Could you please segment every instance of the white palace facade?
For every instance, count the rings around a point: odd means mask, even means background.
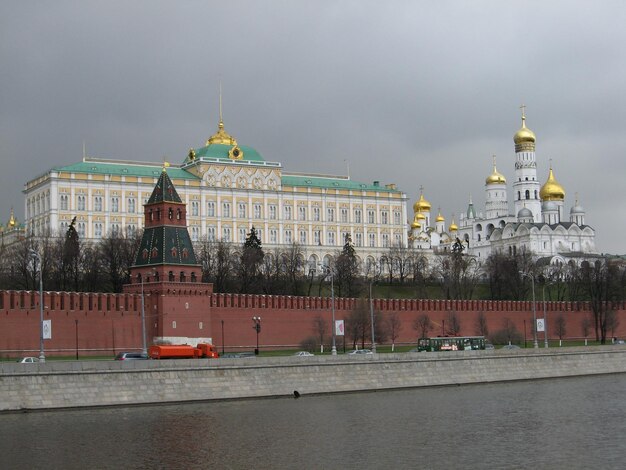
[[[205,146],[190,150],[181,164],[168,166],[167,171],[187,209],[188,229],[193,242],[197,242],[204,238],[242,244],[253,225],[266,250],[298,243],[302,248],[310,267],[314,269],[321,263],[328,263],[341,249],[347,236],[351,239],[364,266],[380,258],[390,246],[407,246],[407,195],[396,188],[396,184],[364,183],[353,181],[349,177],[285,172],[280,163],[267,161],[253,148],[238,144],[235,138],[226,132],[220,115],[218,131],[207,140]],[[47,233],[64,233],[75,216],[75,226],[81,238],[97,240],[111,232],[130,233],[143,227],[143,205],[147,202],[164,164],[87,158],[81,161],[71,165],[55,167],[26,183],[24,191],[27,233],[37,236]]]

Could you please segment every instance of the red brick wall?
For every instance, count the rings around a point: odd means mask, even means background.
[[[298,346],[306,337],[317,336],[312,323],[319,313],[331,324],[331,300],[327,298],[225,294],[211,294],[203,284],[188,284],[182,289],[175,283],[144,284],[146,322],[149,340],[153,336],[211,337],[220,350],[222,345],[222,320],[224,328],[224,344],[226,349],[253,349],[256,344],[256,332],[253,328],[252,316],[261,317],[260,347]],[[141,348],[141,298],[134,288],[123,294],[73,293],[44,293],[45,319],[52,319],[52,339],[45,341],[46,353],[73,356],[76,345],[76,320],[78,320],[78,346],[81,355],[91,354],[110,355],[117,351]],[[490,332],[501,329],[505,318],[511,319],[523,335],[525,327],[527,340],[532,340],[532,302],[412,300],[375,299],[375,308],[384,312],[398,312],[402,325],[397,343],[414,343],[418,334],[411,325],[420,314],[427,313],[435,325],[430,335],[438,335],[450,311],[455,311],[461,323],[461,335],[473,335],[479,312],[484,312]],[[13,356],[37,354],[39,350],[39,297],[37,291],[0,291],[0,354]],[[567,338],[582,338],[581,321],[590,315],[588,303],[546,302],[550,338],[555,339],[555,320],[560,312],[566,316]],[[346,319],[357,300],[338,298],[335,303],[335,319]],[[626,337],[626,312],[623,305],[618,311],[619,325],[615,336]],[[543,318],[543,304],[537,301],[537,318]],[[338,347],[342,347],[342,338],[337,338]],[[176,321],[176,329],[172,329],[172,321]]]

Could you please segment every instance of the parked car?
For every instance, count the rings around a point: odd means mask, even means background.
[[[294,354],[294,356],[303,357],[308,357],[313,356],[315,355],[307,351],[299,351]]]
[[[20,363],[37,363],[39,362],[39,358],[35,357],[24,357],[20,359],[19,358],[17,362]]]
[[[360,349],[358,350],[353,350],[348,352],[347,354],[350,355],[360,355],[373,354],[371,350],[367,349]]]
[[[121,352],[116,355],[115,360],[145,360],[149,359],[149,358],[148,354],[141,353],[137,352]]]
[[[489,343],[485,343],[485,350],[494,350],[495,348],[493,344]]]
[[[625,344],[625,340],[623,339],[615,339],[613,344],[619,345],[623,345]]]
[[[513,344],[510,344],[503,346],[502,349],[509,350],[520,349],[520,346],[518,346]]]

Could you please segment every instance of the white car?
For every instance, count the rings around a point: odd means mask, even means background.
[[[25,357],[20,359],[16,362],[23,363],[37,363],[39,362],[39,358],[35,357]]]
[[[295,352],[294,356],[303,357],[308,357],[313,356],[315,355],[311,353],[306,351],[300,351],[296,353]]]
[[[367,349],[362,349],[358,350],[353,350],[347,353],[349,355],[358,355],[373,354],[371,350]]]

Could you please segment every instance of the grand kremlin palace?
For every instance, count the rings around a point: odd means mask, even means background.
[[[281,163],[267,161],[253,148],[240,144],[226,131],[220,115],[218,131],[207,140],[204,147],[190,150],[181,165],[171,165],[167,171],[187,209],[188,228],[192,241],[206,239],[242,243],[253,225],[266,250],[297,243],[302,247],[310,268],[316,269],[319,263],[326,262],[340,250],[348,235],[358,250],[359,260],[372,262],[391,246],[408,246],[406,195],[393,184],[381,185],[377,180],[369,184],[353,181],[348,177],[284,172]],[[160,175],[163,164],[84,158],[80,162],[66,166],[55,167],[27,183],[24,190],[27,232],[36,235],[66,231],[73,218],[80,238],[99,239],[111,232],[131,233],[143,226],[143,209]]]
[[[448,226],[440,212],[434,218],[423,192],[413,206],[413,216],[407,216],[407,196],[393,184],[353,182],[349,177],[284,172],[280,163],[267,161],[253,148],[238,144],[235,138],[226,132],[220,111],[218,131],[207,140],[204,147],[190,150],[183,162],[167,170],[187,208],[188,228],[192,241],[206,239],[242,243],[253,225],[266,249],[299,243],[302,247],[310,269],[328,263],[350,236],[366,274],[392,246],[408,247],[420,251],[428,258],[451,249],[457,240],[462,242],[465,253],[482,262],[494,251],[513,254],[524,248],[546,264],[578,263],[595,255],[595,230],[584,222],[586,215],[577,198],[566,216],[565,189],[556,179],[551,165],[545,184],[540,184],[537,170],[535,133],[526,126],[526,116],[522,111],[522,127],[514,135],[514,178],[512,186],[514,213],[510,213],[507,179],[496,169],[495,157],[492,171],[485,180],[485,211],[477,209],[470,199],[466,210],[460,212],[458,226],[453,218]],[[143,208],[161,172],[162,164],[84,158],[81,162],[52,169],[27,183],[25,190],[26,231],[35,235],[57,230],[65,231],[75,216],[79,236],[97,240],[111,231],[131,233],[143,225]]]

